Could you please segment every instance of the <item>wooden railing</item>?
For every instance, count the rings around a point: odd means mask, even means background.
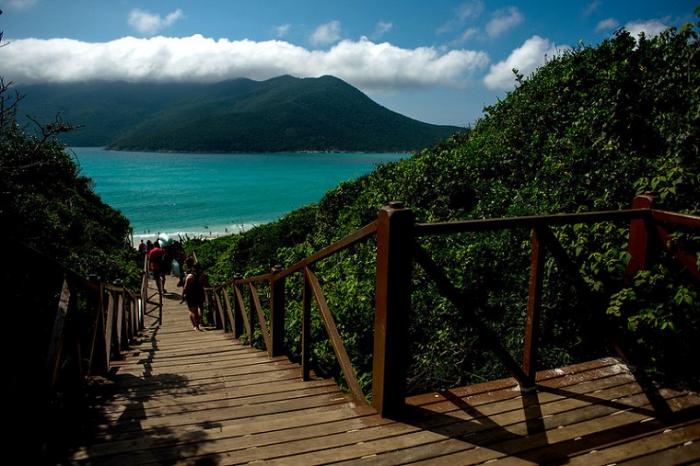
[[[572,278],[577,291],[594,302],[601,299],[593,295],[580,273],[579,266],[570,259],[550,228],[554,225],[623,221],[630,221],[628,277],[645,267],[651,244],[655,242],[670,248],[668,224],[700,230],[700,217],[652,209],[653,198],[647,194],[636,198],[631,209],[610,211],[435,223],[416,223],[412,211],[398,202],[393,202],[381,209],[377,220],[331,245],[285,269],[278,265],[270,273],[244,279],[239,277],[208,289],[216,309],[219,326],[225,329],[227,321],[235,337],[241,336],[244,326],[250,340],[253,330],[255,312],[267,351],[272,356],[283,354],[285,279],[293,273],[303,271],[302,376],[306,381],[309,376],[310,310],[312,297],[316,301],[323,323],[349,389],[359,401],[364,397],[312,266],[317,262],[375,234],[377,238],[372,404],[383,417],[399,414],[404,405],[408,359],[407,333],[411,291],[411,279],[414,260],[434,280],[440,293],[465,314],[483,344],[491,350],[524,388],[532,387],[537,366],[538,327],[542,297],[544,266],[547,252],[553,257],[561,268]],[[446,274],[419,243],[419,239],[427,236],[504,229],[531,229],[531,260],[522,364],[518,363],[500,342],[498,336],[483,322],[470,304],[474,300],[451,283]],[[268,329],[255,284],[266,282],[270,285],[270,324]],[[675,249],[674,255],[694,277],[700,278],[694,255]],[[246,288],[250,296],[251,312],[246,309],[241,288]],[[233,307],[229,298],[229,288],[234,296]],[[615,347],[621,349],[619,342],[613,341]]]
[[[302,376],[304,380],[310,380],[311,300],[315,301],[328,338],[340,366],[344,380],[355,398],[364,401],[365,397],[358,380],[318,280],[312,269],[314,264],[368,238],[377,232],[377,222],[373,222],[312,255],[305,258],[286,269],[279,266],[274,267],[271,273],[245,278],[235,278],[228,282],[217,285],[207,290],[216,311],[219,327],[225,328],[227,321],[236,338],[240,336],[244,327],[251,344],[255,321],[253,313],[255,313],[267,352],[271,356],[284,355],[285,281],[292,273],[302,273],[304,282],[302,300],[301,356]],[[256,284],[269,282],[270,290],[270,324],[268,328]],[[250,313],[246,307],[242,288],[249,292]],[[232,307],[228,289],[232,290],[234,301]]]
[[[137,293],[123,286],[120,282],[106,283],[93,276],[86,278],[31,248],[20,245],[25,255],[34,261],[45,265],[45,270],[62,276],[62,283],[48,346],[46,365],[48,376],[47,385],[51,393],[59,387],[81,387],[86,375],[107,373],[112,361],[121,358],[123,352],[144,327],[144,316],[147,311],[145,296],[148,296],[148,274],[145,268],[141,291]]]

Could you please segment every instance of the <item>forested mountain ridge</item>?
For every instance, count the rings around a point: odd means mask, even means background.
[[[660,208],[698,214],[700,210],[700,49],[696,24],[689,24],[677,31],[672,29],[652,38],[636,38],[623,31],[593,47],[583,46],[552,59],[495,105],[488,107],[473,129],[402,161],[384,165],[371,174],[331,190],[318,203],[292,213],[278,221],[233,236],[193,245],[215,281],[231,279],[237,271],[252,275],[268,272],[273,264],[288,266],[375,219],[379,208],[390,201],[401,200],[424,222],[628,208],[635,194],[653,190]],[[563,226],[551,229],[602,306],[595,309],[572,289],[571,280],[552,259],[546,266],[539,355],[542,367],[557,367],[609,353],[598,326],[591,323],[594,313],[636,343],[641,358],[654,375],[681,376],[700,386],[700,371],[688,368],[686,356],[700,352],[700,294],[697,284],[662,252],[630,282],[626,280],[628,223],[608,222],[594,225]],[[518,360],[521,353],[530,256],[530,231],[513,230],[422,238],[420,242],[458,287],[466,291],[476,312]],[[483,346],[464,315],[436,292],[435,286],[417,266],[413,276],[409,329],[409,390],[413,393],[496,378],[508,373]],[[371,242],[319,262],[315,270],[364,388],[371,384],[375,247]],[[301,282],[287,280],[287,337],[292,352],[299,350]],[[338,372],[320,323],[314,327],[312,359],[319,371]],[[700,238],[680,231],[674,240],[696,254],[700,249]]]
[[[380,106],[360,91],[341,80],[330,76],[300,79],[288,75],[259,82],[243,78],[211,84],[96,82],[69,84],[42,84],[23,87],[18,90],[26,96],[22,104],[22,113],[44,122],[53,120],[58,113],[63,120],[81,127],[61,137],[66,144],[77,146],[107,146],[114,149],[137,150],[221,152],[326,151],[399,151],[416,150],[429,147],[464,128],[433,125],[417,121]]]

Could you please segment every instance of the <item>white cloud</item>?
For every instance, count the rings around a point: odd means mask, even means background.
[[[0,6],[18,10],[29,8],[35,5],[39,0],[0,0]]]
[[[459,19],[463,21],[470,19],[475,18],[479,16],[483,13],[485,6],[483,0],[472,0],[463,3],[458,7],[456,11]]]
[[[539,36],[535,35],[525,41],[522,45],[511,52],[507,59],[491,66],[489,72],[484,78],[484,82],[487,87],[491,89],[511,89],[516,83],[512,70],[516,68],[521,75],[528,76],[540,66],[545,63],[546,58],[551,58],[567,50],[571,50],[569,46],[556,45],[550,41]]]
[[[260,80],[286,74],[302,77],[337,76],[364,90],[392,89],[435,86],[460,86],[489,64],[488,56],[485,52],[466,50],[438,51],[435,47],[400,48],[389,43],[375,43],[365,38],[357,41],[343,40],[328,50],[311,50],[279,40],[262,41],[215,39],[195,35],[182,38],[157,37],[145,38],[126,37],[108,42],[92,43],[68,39],[19,39],[0,49],[0,60],[5,78],[20,83],[43,82],[70,82],[96,80],[211,82],[243,77]]]
[[[508,30],[516,26],[522,22],[524,18],[517,7],[509,7],[509,8],[495,12],[492,19],[488,23],[486,26],[486,31],[490,37],[495,38],[501,35]]]
[[[275,28],[276,32],[276,36],[279,38],[285,37],[289,32],[291,28],[291,24],[286,24],[278,26]]]
[[[373,33],[372,36],[375,40],[381,37],[388,32],[393,28],[393,23],[389,22],[379,21],[376,25]]]
[[[485,8],[484,2],[481,0],[469,0],[459,5],[455,10],[455,18],[452,19],[441,25],[436,31],[439,34],[441,34],[453,31],[461,27],[467,21],[479,17],[483,12]]]
[[[664,23],[656,19],[644,21],[640,20],[629,22],[623,27],[636,39],[642,31],[648,39],[659,34],[668,28]]]
[[[613,18],[608,18],[603,20],[602,20],[597,24],[596,29],[597,32],[606,31],[612,30],[617,28],[619,25],[618,21]]]
[[[128,23],[140,33],[148,35],[152,35],[165,28],[170,26],[180,19],[184,17],[182,10],[178,9],[170,13],[163,18],[159,14],[155,14],[139,9],[134,9],[129,12]]]
[[[339,21],[334,20],[318,26],[311,36],[311,43],[318,46],[331,44],[337,42],[341,39],[341,26]]]
[[[590,16],[597,10],[601,3],[599,0],[593,0],[588,4],[584,10],[583,15],[587,17]]]
[[[461,44],[466,42],[472,39],[478,35],[480,31],[477,27],[468,27],[454,42],[453,40],[453,45],[457,44]]]

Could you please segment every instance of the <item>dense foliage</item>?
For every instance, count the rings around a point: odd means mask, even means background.
[[[74,428],[78,415],[74,397],[80,392],[59,384],[56,391],[48,391],[47,355],[56,318],[58,302],[67,268],[84,276],[94,274],[108,281],[119,279],[136,291],[139,286],[139,271],[135,251],[125,243],[130,229],[128,220],[118,212],[103,203],[91,188],[89,179],[81,175],[79,167],[62,144],[56,141],[55,136],[72,128],[58,119],[39,128],[37,137],[25,133],[15,119],[21,97],[0,81],[0,219],[4,264],[0,278],[7,328],[3,340],[9,352],[4,380],[11,402],[6,414],[13,425],[10,444],[27,445],[22,449],[28,458],[39,457],[36,462],[44,464],[52,441],[58,446],[63,435],[75,434]],[[86,336],[94,322],[94,313],[89,313],[86,304],[90,294],[74,286],[69,297],[76,305],[66,318],[84,330]],[[61,369],[68,372],[78,369],[74,360]],[[88,349],[90,342],[83,342]]]
[[[391,200],[401,200],[414,211],[420,221],[432,221],[627,208],[635,194],[653,189],[660,208],[700,214],[700,65],[696,25],[687,25],[678,31],[671,29],[654,38],[633,38],[624,30],[594,47],[584,46],[552,59],[495,105],[485,109],[485,115],[473,128],[407,160],[383,166],[371,174],[330,190],[318,204],[292,213],[278,221],[238,235],[194,245],[202,261],[209,266],[213,281],[228,279],[236,271],[250,275],[265,272],[276,262],[287,266],[376,218],[377,209]],[[618,222],[554,228],[557,237],[603,306],[592,308],[573,290],[571,281],[552,258],[547,260],[543,304],[541,366],[553,367],[609,353],[591,319],[595,314],[639,342],[637,354],[656,375],[683,375],[697,382],[697,376],[678,355],[698,354],[700,341],[700,309],[697,285],[663,253],[629,283],[625,283],[627,225]],[[518,360],[522,346],[530,252],[528,231],[504,231],[420,239],[455,284],[471,293],[475,309]],[[418,266],[413,274],[409,388],[412,392],[503,376],[505,370],[483,346],[462,315],[442,298]],[[316,270],[351,357],[365,389],[370,385],[374,279],[374,245],[370,242],[319,263]],[[300,277],[287,281],[287,335],[291,352],[299,351]],[[313,358],[318,370],[337,374],[337,367],[319,323],[315,320]],[[696,237],[685,234],[678,237],[694,254]]]
[[[0,92],[5,108],[0,126],[0,215],[9,247],[14,241],[28,246],[84,275],[95,274],[109,280],[137,275],[136,266],[131,256],[132,251],[125,246],[130,230],[129,222],[123,215],[102,202],[92,189],[90,179],[80,174],[79,165],[54,136],[72,128],[58,120],[39,129],[43,136],[30,136],[16,123],[15,116],[17,95],[13,95],[4,85]]]
[[[239,79],[212,84],[152,83],[89,83],[53,85],[36,85],[23,89],[28,96],[24,106],[26,114],[50,117],[60,111],[65,119],[82,126],[62,139],[67,143],[76,146],[109,146],[116,149],[215,152],[258,152],[315,150],[328,151],[396,151],[413,150],[431,145],[461,129],[456,127],[431,125],[411,119],[380,106],[357,89],[334,77],[298,79],[287,75],[261,82]]]

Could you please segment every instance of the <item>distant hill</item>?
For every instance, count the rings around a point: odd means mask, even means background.
[[[261,82],[245,79],[230,80],[213,84],[97,82],[70,84],[44,84],[21,87],[19,91],[26,96],[21,106],[22,113],[43,122],[51,121],[59,111],[62,119],[83,127],[62,137],[65,143],[76,146],[107,146],[115,149],[136,150],[222,152],[327,150],[348,151],[409,151],[431,146],[463,129],[458,127],[433,125],[417,121],[382,107],[357,89],[337,78],[329,76],[299,79],[287,75]]]

